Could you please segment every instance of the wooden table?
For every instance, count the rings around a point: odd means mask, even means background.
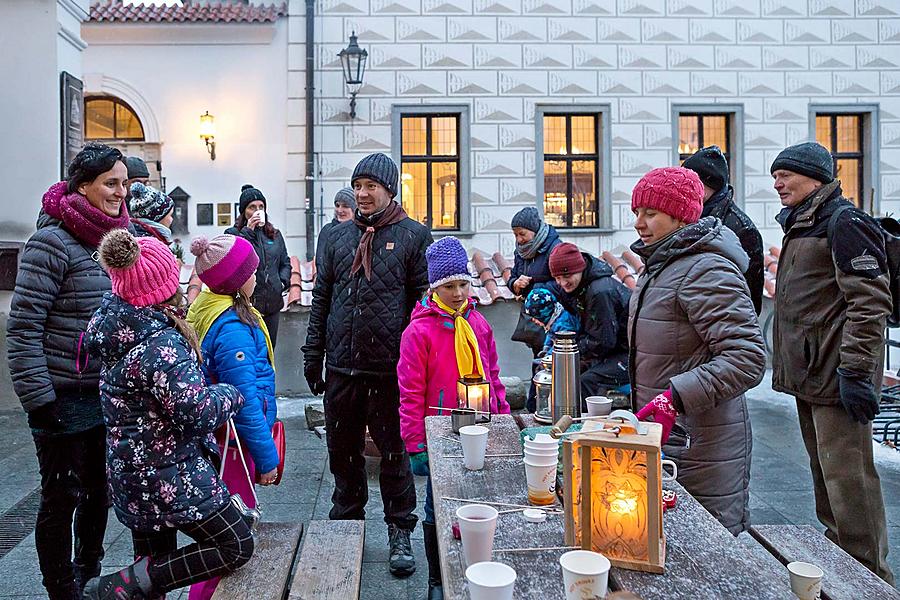
[[[678,508],[664,514],[664,527],[667,539],[666,574],[658,575],[613,568],[610,573],[610,588],[632,590],[645,600],[749,598],[792,600],[787,570],[756,541],[738,541],[678,484],[666,482],[678,495]],[[446,437],[456,437],[451,430],[450,417],[426,417],[426,428],[445,596],[448,600],[468,598],[461,544],[451,536],[455,510],[465,503],[441,499],[452,497],[527,505],[524,466],[520,457],[486,458],[483,471],[466,471],[461,458],[461,446]],[[508,564],[516,570],[515,598],[564,598],[561,568],[557,561],[564,550],[549,550],[530,552],[501,552],[506,548],[553,547],[564,546],[564,522],[561,516],[550,515],[544,524],[528,524],[517,511],[499,515],[494,544],[494,560]],[[500,415],[492,419],[486,454],[520,453],[519,428],[512,416]]]

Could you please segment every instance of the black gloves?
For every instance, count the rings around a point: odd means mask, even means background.
[[[28,414],[29,427],[49,432],[57,432],[62,429],[63,424],[57,413],[56,402],[50,402],[32,410]]]
[[[859,377],[838,368],[840,400],[844,408],[854,421],[865,424],[873,420],[880,411],[879,406],[879,400],[874,391],[873,385],[869,377]]]
[[[324,392],[325,388],[325,384],[322,377],[323,367],[323,363],[318,360],[310,360],[304,362],[304,376],[313,395],[318,395]]]

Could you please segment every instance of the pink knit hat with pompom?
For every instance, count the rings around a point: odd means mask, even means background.
[[[135,306],[144,307],[162,303],[174,295],[179,286],[180,269],[173,254],[167,246],[155,238],[147,237],[136,238],[125,229],[114,229],[103,237],[99,246],[100,262],[110,275],[113,293]]]
[[[251,244],[243,238],[227,234],[222,234],[211,239],[201,236],[192,240],[190,250],[195,257],[195,270],[199,278],[215,294],[234,295],[255,272],[259,263],[259,258]]]
[[[665,167],[651,170],[639,180],[632,192],[632,210],[639,208],[647,208],[657,210],[687,224],[697,223],[702,213],[704,188],[698,174],[689,169],[681,167]]]

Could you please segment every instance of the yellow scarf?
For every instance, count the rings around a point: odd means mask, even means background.
[[[233,297],[226,295],[216,294],[205,288],[190,306],[187,316],[187,321],[195,330],[201,342],[218,317],[233,306]],[[258,324],[264,334],[266,341],[269,361],[274,370],[274,352],[268,330],[261,315],[255,308],[251,307],[251,311],[258,320]]]
[[[454,321],[454,345],[457,364],[460,376],[477,375],[484,378],[484,371],[477,338],[471,326],[463,315],[468,306],[467,301],[458,312],[452,309],[441,301],[435,292],[431,297],[438,307],[452,317]]]

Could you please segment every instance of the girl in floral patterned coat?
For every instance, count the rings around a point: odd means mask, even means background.
[[[215,576],[228,574],[249,560],[253,551],[251,523],[231,500],[227,488],[218,477],[217,468],[220,458],[212,433],[234,415],[244,401],[236,388],[228,384],[208,385],[204,382],[197,339],[182,318],[178,267],[171,252],[155,238],[135,238],[125,230],[115,230],[106,235],[100,245],[100,260],[112,280],[112,293],[107,293],[87,328],[91,355],[101,357],[101,403],[107,431],[107,469],[117,518],[131,530],[136,562],[120,571],[90,580],[85,589],[86,599],[159,598],[167,592]],[[177,531],[186,533],[196,542],[177,549]]]

